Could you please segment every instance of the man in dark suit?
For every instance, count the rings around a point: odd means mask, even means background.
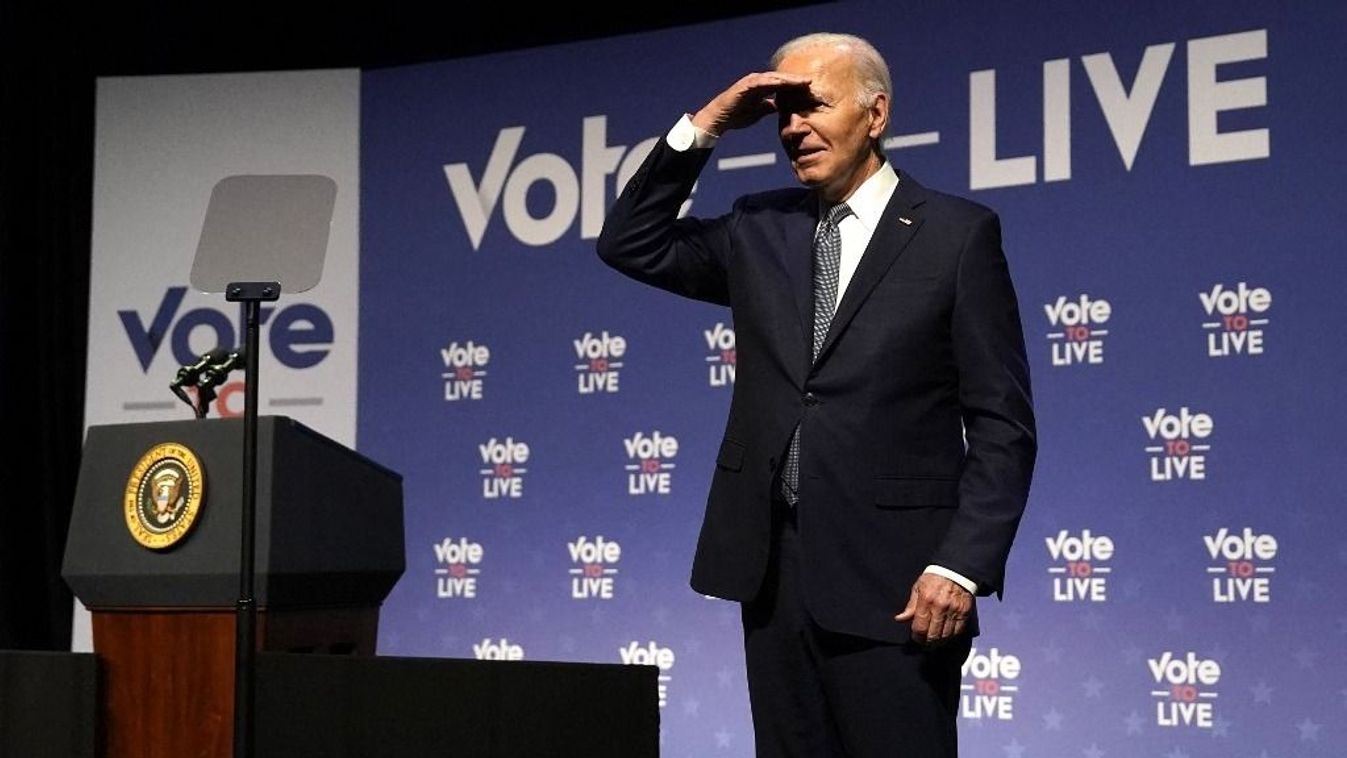
[[[886,63],[865,39],[823,33],[788,41],[772,59],[772,71],[748,74],[672,129],[626,186],[607,218],[597,249],[604,261],[637,280],[692,298],[731,306],[736,331],[738,374],[694,563],[691,585],[699,592],[742,602],[750,699],[759,756],[955,756],[960,666],[977,631],[974,596],[1001,593],[1005,563],[1026,501],[1037,447],[1021,323],[995,214],[984,206],[930,190],[895,170],[881,152],[892,91]],[[718,137],[775,113],[785,154],[802,187],[748,195],[719,219],[676,218]]]

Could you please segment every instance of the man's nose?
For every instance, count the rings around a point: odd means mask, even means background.
[[[808,129],[808,125],[806,119],[798,113],[789,112],[781,114],[779,127],[782,136],[798,136],[804,134]]]

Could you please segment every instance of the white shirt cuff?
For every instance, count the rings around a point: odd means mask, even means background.
[[[932,574],[946,578],[958,584],[972,594],[976,595],[977,583],[956,572],[937,565],[930,565],[925,568],[924,573]]]
[[[676,124],[671,128],[666,137],[666,141],[671,148],[677,151],[682,152],[692,148],[704,149],[714,147],[717,141],[717,137],[693,124],[690,115],[684,114]]]

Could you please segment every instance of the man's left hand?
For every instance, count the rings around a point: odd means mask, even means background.
[[[963,633],[974,604],[973,595],[953,581],[935,574],[924,573],[915,581],[907,606],[894,618],[899,623],[911,622],[911,637],[915,642],[931,647],[937,646]]]

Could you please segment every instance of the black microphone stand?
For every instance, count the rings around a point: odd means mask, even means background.
[[[225,292],[227,302],[244,302],[246,330],[245,394],[243,456],[241,555],[239,594],[236,606],[235,686],[234,695],[234,758],[250,758],[253,754],[254,677],[256,642],[256,603],[254,593],[255,571],[255,532],[258,390],[260,303],[278,300],[281,288],[278,282],[235,282],[228,285]]]
[[[210,405],[216,398],[214,385],[202,380],[210,368],[210,360],[218,356],[223,360],[224,352],[217,349],[199,357],[196,363],[182,366],[169,386],[172,392],[193,410],[196,419],[203,419],[207,416]],[[195,402],[183,387],[195,387],[197,392]]]

